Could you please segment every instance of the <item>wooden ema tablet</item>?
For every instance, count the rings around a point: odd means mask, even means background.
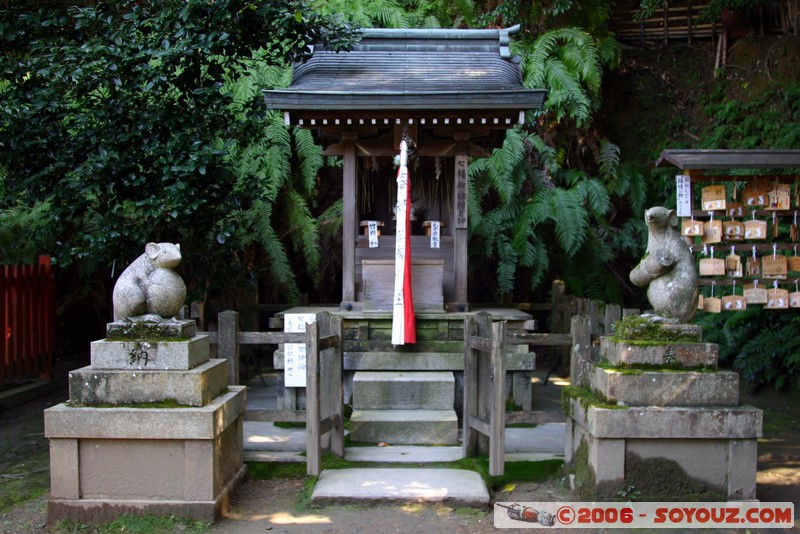
[[[761,276],[761,262],[758,258],[754,258],[751,256],[749,256],[746,263],[746,272],[748,276]]]
[[[747,220],[744,222],[745,234],[745,239],[754,240],[765,240],[767,237],[767,222],[760,220]]]
[[[711,221],[705,221],[703,224],[703,243],[710,244],[722,242],[722,234],[723,230],[722,225],[722,221],[716,220]]]
[[[743,202],[746,206],[753,207],[766,205],[768,201],[768,189],[767,182],[763,180],[757,180],[753,182],[750,182],[744,190],[743,195]]]
[[[747,306],[747,301],[743,296],[735,295],[728,296],[722,297],[722,304],[723,310],[728,311],[741,311],[746,310]]]
[[[705,258],[700,260],[699,265],[699,272],[701,276],[724,276],[726,273],[726,264],[725,260],[717,258]]]
[[[768,300],[765,308],[770,309],[787,309],[789,306],[789,293],[787,289],[774,288],[767,291],[768,295]]]
[[[693,237],[694,236],[703,236],[704,231],[703,228],[703,222],[698,220],[690,219],[683,219],[681,225],[681,235]]]
[[[770,279],[786,279],[788,270],[787,256],[770,254],[762,257],[762,277]]]
[[[703,188],[701,192],[701,206],[704,211],[709,211],[726,210],[726,191],[724,185],[711,185]]]
[[[800,292],[796,291],[789,294],[789,306],[792,308],[800,308]]]
[[[714,297],[707,297],[703,299],[703,311],[710,313],[721,313],[722,309],[722,303],[720,298]]]
[[[767,289],[762,286],[757,286],[754,284],[746,285],[744,289],[744,297],[748,304],[766,304],[768,300]]]
[[[791,206],[791,186],[788,184],[775,184],[772,189],[768,193],[768,203],[765,208],[768,210],[789,210]]]
[[[744,232],[745,234],[744,224],[741,222],[733,220],[723,221],[723,233],[727,241],[740,241],[744,239]]]
[[[744,218],[744,205],[739,202],[728,202],[727,205],[726,210],[728,217],[735,218]]]
[[[787,259],[787,267],[788,271],[796,272],[800,270],[800,256],[788,256]]]
[[[701,293],[698,298],[698,302],[697,309],[701,311],[704,309],[704,297]]]
[[[735,254],[732,254],[725,257],[725,269],[727,277],[737,278],[741,278],[743,275],[743,269],[742,264],[741,257]]]

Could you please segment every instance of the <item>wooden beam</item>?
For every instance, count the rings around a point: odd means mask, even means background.
[[[343,271],[342,288],[342,307],[346,309],[351,308],[355,298],[355,252],[357,229],[357,196],[356,179],[357,167],[355,142],[357,137],[356,132],[342,132],[342,139],[345,151],[343,161],[343,247],[342,266]]]
[[[455,287],[454,298],[454,306],[457,311],[466,311],[468,306],[468,286],[467,282],[468,264],[468,218],[467,214],[468,196],[467,178],[468,172],[468,156],[469,132],[458,132],[453,136],[456,143],[456,148],[453,195],[453,205],[452,210],[453,218]]]

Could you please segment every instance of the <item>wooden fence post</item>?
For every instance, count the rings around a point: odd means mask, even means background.
[[[238,341],[239,321],[239,316],[238,312],[228,310],[219,313],[218,320],[218,353],[219,357],[228,361],[228,381],[229,385],[239,385],[239,345]]]
[[[570,373],[572,385],[580,387],[585,387],[589,383],[585,374],[585,368],[584,361],[591,361],[592,343],[592,339],[591,335],[592,329],[591,321],[589,317],[585,315],[578,315],[572,318],[572,326],[573,344],[571,352],[570,365]]]

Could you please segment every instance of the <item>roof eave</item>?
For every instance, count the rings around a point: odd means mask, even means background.
[[[736,150],[718,149],[714,150],[676,149],[663,150],[656,162],[656,167],[674,166],[684,170],[759,169],[800,168],[800,150],[781,149],[769,150]]]

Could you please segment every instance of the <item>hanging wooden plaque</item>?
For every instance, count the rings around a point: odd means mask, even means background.
[[[761,276],[761,262],[758,258],[754,258],[751,256],[747,258],[746,267],[746,272],[748,276]]]
[[[710,244],[722,242],[723,229],[722,225],[722,221],[716,220],[711,221],[705,221],[703,224],[703,243]]]
[[[788,267],[787,257],[782,255],[769,254],[762,257],[762,274],[764,278],[773,279],[787,279]]]
[[[787,259],[787,270],[792,272],[796,272],[800,271],[800,256],[788,256]]]
[[[788,184],[775,184],[772,189],[768,193],[768,203],[765,208],[768,210],[789,210],[791,206],[791,186]]]
[[[760,180],[748,184],[743,193],[743,201],[746,206],[753,207],[766,205],[768,200],[768,191],[767,182]]]
[[[792,308],[800,308],[800,291],[796,291],[789,294],[789,306]]]
[[[727,221],[723,221],[723,233],[726,241],[740,241],[744,239],[744,235],[745,231],[743,223],[735,220],[731,220]]]
[[[747,309],[747,302],[743,296],[735,295],[730,295],[722,297],[722,305],[724,310],[729,311],[741,311]]]
[[[768,300],[767,290],[762,286],[757,286],[754,284],[746,285],[744,289],[744,297],[748,304],[766,304]]]
[[[698,298],[698,302],[697,309],[701,311],[703,310],[704,302],[704,297],[701,293]]]
[[[703,210],[707,211],[726,210],[726,191],[724,185],[713,185],[702,188],[701,205]]]
[[[722,310],[722,303],[720,298],[714,297],[707,297],[703,299],[703,311],[710,313],[720,313]]]
[[[767,291],[768,295],[768,300],[765,307],[768,309],[787,309],[789,306],[789,292],[785,289],[775,288]]]
[[[732,218],[744,218],[744,207],[742,203],[738,202],[728,202],[726,208],[727,215]]]
[[[767,222],[762,220],[747,220],[744,222],[745,234],[745,239],[752,240],[765,240],[767,237]]]
[[[736,278],[741,278],[743,275],[743,268],[742,264],[741,257],[735,254],[732,254],[725,257],[725,269],[727,277]]]
[[[726,265],[725,260],[717,258],[705,258],[700,260],[699,265],[699,272],[701,276],[724,276],[726,273]]]
[[[691,219],[683,219],[682,222],[681,234],[684,236],[703,236],[703,221]]]

